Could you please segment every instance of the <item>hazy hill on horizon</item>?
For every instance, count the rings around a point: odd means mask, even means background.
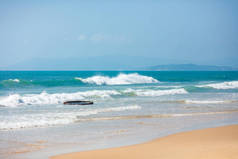
[[[229,66],[221,66],[209,65],[205,65],[189,64],[169,64],[167,65],[159,65],[147,67],[146,70],[157,71],[233,71],[238,70],[237,68]]]
[[[229,71],[238,70],[238,67],[226,66],[222,66],[224,65],[218,66],[213,64],[209,65],[194,64],[193,62],[187,63],[183,63],[178,59],[168,59],[151,57],[139,56],[124,56],[120,55],[116,56],[104,55],[106,56],[101,56],[86,58],[88,57],[74,58],[59,57],[55,58],[36,58],[25,60],[3,68],[0,68],[0,70],[131,70],[154,71]],[[167,64],[170,62],[171,64]],[[133,61],[130,60],[133,59]]]

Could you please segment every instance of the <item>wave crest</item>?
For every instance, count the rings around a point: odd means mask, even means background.
[[[156,96],[169,95],[182,94],[186,94],[188,93],[185,89],[181,88],[182,89],[178,89],[162,90],[140,90],[128,89],[123,92],[128,93],[133,93],[138,96]]]
[[[43,92],[39,94],[26,94],[24,95],[14,94],[0,98],[0,105],[2,106],[11,107],[15,107],[25,105],[44,105],[57,104],[61,104],[65,101],[70,100],[80,100],[94,98],[109,98],[119,96],[151,96],[151,97],[155,96],[170,95],[181,94],[185,94],[189,93],[184,89],[183,88],[179,89],[162,90],[142,89],[128,89],[120,91],[118,90],[95,90],[82,92],[68,93],[62,93],[48,94],[47,92]]]
[[[49,94],[45,92],[43,92],[40,94],[28,94],[24,95],[14,94],[8,96],[1,99],[0,100],[0,105],[5,106],[14,107],[24,105],[36,105],[55,104],[60,104],[67,100],[81,100],[87,98],[93,97],[106,98],[110,97],[112,95],[119,95],[120,93],[116,91],[112,90],[95,90],[91,91],[82,92],[70,93],[61,93]]]
[[[138,74],[139,73],[126,74],[122,74],[122,73],[115,77],[99,76],[95,76],[87,78],[81,78],[77,77],[74,79],[79,80],[80,80],[85,83],[100,85],[122,85],[137,84],[154,83],[158,83],[159,81],[151,77]]]
[[[18,79],[7,79],[9,80],[5,80],[5,82],[10,82],[19,83],[21,81]]]
[[[190,104],[219,104],[230,103],[234,103],[237,101],[225,100],[183,100],[185,101],[181,101],[181,103]]]
[[[216,89],[234,89],[238,88],[238,81],[230,81],[232,82],[228,82],[216,83],[212,84],[200,85],[196,87],[208,87]]]

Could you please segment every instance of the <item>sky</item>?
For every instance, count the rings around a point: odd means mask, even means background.
[[[37,1],[27,0],[0,0],[0,70],[64,70],[111,69],[126,69],[141,68],[149,66],[165,64],[185,64],[189,63],[205,65],[222,65],[238,67],[238,0],[86,0],[41,0]]]

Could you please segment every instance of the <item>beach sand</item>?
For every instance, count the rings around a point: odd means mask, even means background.
[[[60,155],[51,157],[51,159],[238,159],[238,125],[227,126],[214,128],[210,128],[201,130],[197,130],[186,132],[179,133],[165,137],[160,138],[152,141],[136,145],[113,148],[98,150],[79,152],[67,154]]]

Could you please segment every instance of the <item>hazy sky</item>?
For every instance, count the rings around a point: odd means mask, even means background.
[[[185,63],[238,66],[238,0],[74,0],[40,0],[36,1],[16,0],[0,0],[0,69],[115,69],[135,67],[140,67],[163,64]]]

